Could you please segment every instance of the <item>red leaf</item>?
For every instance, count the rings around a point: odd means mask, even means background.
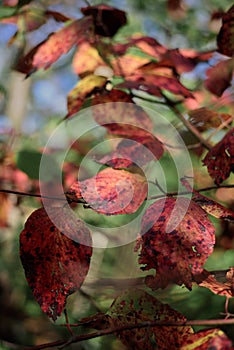
[[[212,93],[220,97],[223,93],[231,84],[232,76],[233,76],[234,64],[234,58],[219,62],[217,65],[207,70],[206,75],[207,73],[207,78],[205,81],[205,87]]]
[[[92,31],[92,17],[85,17],[85,18],[74,21],[65,27],[61,29],[55,33],[50,35],[50,36],[38,49],[36,53],[33,58],[32,67],[36,69],[44,68],[45,69],[49,68],[61,55],[65,54],[74,46],[86,39],[91,35]]]
[[[55,321],[59,315],[60,316],[65,306],[66,298],[80,288],[87,274],[89,268],[90,258],[92,254],[91,239],[89,231],[82,221],[76,220],[63,208],[51,208],[48,215],[44,208],[38,209],[31,214],[26,223],[24,229],[20,235],[20,255],[27,280],[35,298],[43,311]],[[51,221],[50,217],[55,218],[59,228]],[[85,242],[87,246],[79,243],[80,241]]]
[[[146,265],[142,270],[156,269],[156,277],[148,276],[146,282],[152,288],[164,288],[170,283],[184,284],[187,288],[191,289],[193,275],[200,273],[206,260],[213,250],[213,246],[215,242],[215,229],[204,210],[194,203],[185,198],[166,198],[165,204],[163,199],[156,202],[149,207],[143,217],[141,231],[142,237],[138,240],[137,250],[141,244],[141,251],[138,263]],[[177,225],[171,232],[167,232],[169,222]],[[176,214],[172,212],[176,206]]]
[[[203,160],[204,165],[206,165],[210,176],[214,179],[216,184],[218,185],[228,178],[231,172],[234,172],[234,127],[223,137],[223,139],[211,149]]]
[[[107,128],[111,133],[124,136],[128,136],[130,137],[135,135],[139,136],[146,133],[143,129],[149,130],[153,130],[153,124],[151,120],[141,107],[136,105],[133,101],[129,94],[119,90],[114,89],[109,92],[105,91],[101,94],[95,96],[92,101],[93,109],[93,116],[97,123]],[[142,128],[142,132],[141,133],[140,128]]]
[[[230,123],[232,122],[232,118],[230,114],[216,112],[205,107],[200,108],[189,111],[190,122],[200,131],[202,132],[207,130],[211,128],[216,128],[223,124],[225,122],[229,120],[229,124]]]
[[[132,166],[136,164],[140,167],[144,165],[153,160],[157,160],[161,158],[163,154],[163,147],[160,141],[159,141],[152,135],[145,133],[145,136],[136,137],[126,140],[122,140],[117,146],[115,151],[99,159],[94,159],[98,162],[102,164],[106,164],[116,169],[121,168],[127,168]],[[143,146],[145,146],[149,151],[148,153]]]
[[[100,213],[108,215],[125,214],[133,213],[141,206],[147,195],[148,186],[145,178],[138,174],[130,173],[124,170],[115,170],[111,168],[106,168],[98,173],[97,175],[89,179],[83,181],[75,182],[66,193],[68,199],[75,202],[83,198],[92,209]]]
[[[127,291],[118,296],[115,300],[107,314],[111,317],[112,324],[116,327],[125,326],[144,322],[163,321],[186,321],[186,318],[181,314],[173,309],[167,304],[162,303],[151,295],[143,291],[135,289]],[[173,348],[177,348],[179,349],[185,338],[191,335],[194,332],[190,326],[176,327],[161,326],[159,327],[147,327],[145,328],[122,331],[117,335],[128,349],[140,350],[167,349],[171,349],[173,343]]]
[[[99,4],[101,5],[94,6],[90,6],[83,8],[81,8],[81,12],[86,16],[90,16],[90,14],[93,18],[95,29],[95,33],[103,36],[110,37],[114,36],[119,29],[120,27],[124,26],[127,22],[126,14],[125,12],[113,7],[105,5]]]
[[[222,26],[218,35],[217,38],[218,51],[223,54],[232,57],[234,54],[234,5],[232,5],[232,6],[222,17]]]

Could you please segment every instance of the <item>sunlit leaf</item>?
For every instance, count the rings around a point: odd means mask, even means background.
[[[119,29],[127,23],[126,13],[123,11],[113,7],[101,4],[100,5],[94,6],[90,6],[83,8],[81,8],[81,12],[86,16],[92,16],[94,21],[95,33],[103,36],[110,37],[114,36]]]
[[[78,82],[76,86],[70,91],[67,97],[67,104],[68,112],[67,117],[69,117],[79,111],[86,98],[92,95],[92,92],[96,89],[102,88],[105,84],[107,79],[104,77],[99,76],[95,75],[88,75]]]
[[[102,66],[106,66],[106,64],[100,56],[97,49],[89,44],[88,42],[82,42],[78,47],[73,59],[73,63],[72,63],[74,71],[79,75],[83,77],[83,76],[88,75],[94,73],[97,67]]]
[[[207,154],[203,161],[204,165],[206,165],[209,173],[211,177],[216,181],[214,182],[218,185],[228,178],[231,172],[234,172],[234,128],[232,128],[223,138],[220,142],[215,145]]]
[[[90,232],[83,222],[78,219],[75,221],[64,208],[54,208],[50,207],[49,215],[44,208],[38,209],[31,214],[26,223],[24,229],[20,235],[20,255],[28,283],[32,290],[34,296],[43,311],[55,321],[59,315],[60,316],[65,306],[66,300],[68,296],[80,288],[88,272],[92,252]],[[51,221],[50,217],[55,218],[59,224],[59,228]],[[86,242],[87,246],[79,243],[81,241]]]
[[[116,327],[132,324],[137,324],[146,321],[186,321],[186,318],[181,314],[171,308],[168,304],[164,304],[151,295],[143,291],[135,289],[126,291],[116,298],[107,314],[111,317],[112,324]],[[117,334],[123,343],[129,349],[141,350],[144,349],[151,350],[156,349],[170,349],[172,345],[174,349],[179,349],[181,344],[183,343],[183,339],[190,335],[193,331],[190,326],[178,327],[158,326],[160,327],[149,327],[124,331]]]
[[[58,60],[60,56],[67,53],[73,46],[78,44],[92,35],[92,17],[85,17],[85,18],[73,21],[69,24],[55,33],[51,34],[47,40],[37,46],[37,51],[34,47],[24,58],[21,59],[22,61],[30,59],[31,63],[31,70],[26,73],[29,74],[33,71],[42,68],[46,69],[50,67],[54,62]]]
[[[218,51],[223,54],[232,57],[234,54],[234,4],[222,17],[222,26],[218,35],[217,40],[218,47]]]
[[[144,265],[143,270],[156,269],[156,277],[148,276],[146,283],[152,288],[164,288],[171,283],[184,284],[187,288],[191,289],[193,275],[199,274],[203,270],[203,266],[208,257],[212,253],[215,240],[215,230],[213,225],[208,218],[204,210],[194,203],[185,198],[168,198],[164,201],[163,199],[157,201],[149,207],[143,217],[141,229],[141,236],[136,247],[137,250],[141,245],[141,250],[139,259],[139,263]],[[175,223],[176,227],[169,231],[168,225],[170,221]],[[172,213],[176,205],[176,213]]]
[[[207,70],[207,78],[205,81],[205,85],[208,90],[212,93],[220,97],[223,93],[231,84],[232,76],[233,76],[234,64],[234,58],[219,62],[217,65]]]
[[[134,213],[141,205],[147,196],[148,186],[145,178],[141,175],[128,172],[124,170],[115,170],[111,168],[106,168],[98,173],[97,175],[87,180],[75,182],[66,193],[68,200],[75,202],[83,198],[88,205],[94,210],[100,213],[108,215],[125,214]]]

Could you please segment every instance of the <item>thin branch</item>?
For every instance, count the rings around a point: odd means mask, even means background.
[[[163,94],[164,97],[166,102],[169,107],[179,118],[187,128],[200,142],[203,146],[209,150],[212,149],[212,145],[205,139],[204,139],[200,133],[182,114],[176,106],[176,104],[169,99]]]
[[[175,327],[175,326],[179,327],[190,326],[211,326],[234,325],[234,319],[216,319],[212,320],[202,320],[180,321],[160,321],[162,320],[151,322],[152,321],[147,321],[136,324],[125,325],[118,327],[113,328],[109,328],[95,332],[74,336],[67,340],[59,340],[55,342],[48,343],[39,345],[32,347],[26,349],[28,350],[38,350],[55,347],[60,346],[63,348],[71,344],[99,337],[122,332],[128,330],[138,329],[145,328],[160,326]]]

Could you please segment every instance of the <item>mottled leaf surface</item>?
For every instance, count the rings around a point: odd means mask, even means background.
[[[234,4],[222,17],[222,26],[218,35],[217,39],[218,51],[223,54],[232,57],[234,54]]]
[[[83,198],[88,205],[94,210],[100,213],[108,215],[123,214],[128,214],[133,213],[138,209],[145,199],[147,195],[148,188],[146,180],[142,175],[130,173],[124,170],[115,170],[111,168],[106,168],[98,173],[97,175],[87,180],[75,182],[66,193],[68,199],[75,202],[80,199]]]
[[[44,208],[38,209],[31,214],[27,221],[23,230],[20,235],[20,256],[27,280],[35,298],[43,311],[55,321],[59,315],[60,316],[65,306],[66,300],[68,296],[80,288],[88,272],[92,252],[90,232],[83,222],[79,219],[75,220],[65,208],[53,208],[51,207],[48,214]],[[51,218],[55,219],[59,227],[56,227]],[[87,246],[79,243],[84,241]]]
[[[204,210],[194,203],[185,198],[168,198],[165,200],[159,200],[149,207],[143,217],[141,231],[141,236],[136,247],[137,250],[141,245],[141,250],[139,258],[139,263],[145,265],[142,270],[156,269],[155,277],[149,275],[145,282],[152,288],[164,288],[171,283],[184,284],[187,288],[191,289],[193,276],[202,272],[204,263],[212,252],[215,241],[215,230],[213,225],[208,218]],[[174,221],[176,225],[174,229],[167,233],[169,220]],[[177,204],[176,213],[171,212]]]
[[[107,314],[110,316],[115,327],[124,326],[124,325],[141,323],[145,321],[186,321],[186,318],[181,314],[171,308],[168,304],[164,304],[151,295],[143,291],[134,289],[126,291],[116,298]],[[124,331],[118,334],[117,335],[128,349],[142,350],[143,349],[149,350],[158,349],[172,349],[172,343],[173,345],[173,349],[179,349],[185,338],[194,332],[190,326],[176,327],[158,326],[160,327],[149,327]]]
[[[232,128],[223,138],[220,142],[215,145],[207,154],[203,161],[204,165],[206,165],[210,176],[214,179],[216,184],[218,185],[220,184],[229,177],[230,173],[234,171],[234,128]]]
[[[199,275],[195,279],[198,285],[209,289],[215,294],[226,296],[227,298],[234,297],[234,267],[232,267],[227,271],[226,276],[227,277],[223,279],[219,278],[219,276],[214,273],[209,273],[209,272],[205,270]]]

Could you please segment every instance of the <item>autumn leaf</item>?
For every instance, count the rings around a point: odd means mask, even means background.
[[[145,65],[145,64],[149,63],[150,59],[147,57],[138,56],[132,53],[128,52],[124,55],[119,57],[114,58],[111,62],[112,67],[114,72],[116,76],[126,77],[126,78],[132,74],[139,68]]]
[[[213,67],[208,69],[206,73],[207,74],[207,78],[205,81],[205,87],[212,93],[220,97],[223,93],[231,84],[232,76],[233,76],[234,64],[234,58],[226,60],[220,62],[216,65]]]
[[[20,256],[27,280],[35,298],[44,312],[55,321],[61,314],[65,306],[66,300],[68,296],[80,288],[88,272],[89,268],[90,258],[92,254],[91,239],[89,230],[81,220],[73,218],[65,208],[53,208],[51,207],[48,214],[44,208],[38,209],[31,214],[26,223],[24,229],[20,235]],[[55,219],[59,227],[56,227],[51,218]],[[83,241],[86,245],[78,243]]]
[[[131,137],[131,139],[125,139],[119,142],[120,143],[116,146],[116,150],[100,158],[95,158],[96,161],[102,164],[106,164],[116,169],[121,168],[127,168],[137,164],[140,167],[144,165],[153,160],[157,160],[161,158],[163,154],[164,150],[161,142],[157,140],[158,139],[149,133],[145,133],[145,135]],[[145,146],[149,152],[144,148]]]
[[[78,74],[79,76],[83,77],[90,74],[94,73],[97,68],[101,66],[102,67],[107,66],[99,54],[98,50],[95,47],[91,46],[89,42],[82,42],[78,47],[73,59],[72,65],[73,65],[74,72]]]
[[[203,160],[204,165],[206,165],[210,176],[214,179],[216,184],[218,185],[220,184],[229,177],[230,173],[234,171],[234,128],[232,128],[223,138],[220,142],[215,145],[207,154]]]
[[[200,108],[189,111],[189,120],[198,130],[202,132],[207,130],[211,128],[217,128],[221,125],[223,124],[225,129],[225,122],[229,121],[229,125],[231,123],[233,118],[232,118],[230,114],[224,113],[220,113],[209,109],[205,107]]]
[[[203,330],[196,333],[190,335],[186,338],[185,336],[184,341],[180,348],[180,350],[205,350],[209,349],[220,350],[224,350],[233,349],[231,341],[221,329],[215,328],[216,329]]]
[[[134,103],[130,95],[125,92],[113,88],[110,92],[106,91],[96,95],[92,100],[93,112],[93,116],[97,123],[107,128],[109,132],[119,135],[126,136],[141,135],[140,128],[145,135],[146,131],[142,129],[153,130],[153,124],[151,120],[144,110],[139,106]]]
[[[218,51],[222,54],[232,57],[234,54],[234,5],[232,5],[232,6],[222,17],[222,26],[218,35],[217,38]]]
[[[60,56],[67,53],[73,46],[78,44],[92,36],[92,17],[86,17],[81,19],[73,21],[69,24],[58,31],[50,35],[47,40],[44,41],[37,46],[37,51],[34,47],[24,58],[21,58],[21,62],[27,61],[30,57],[31,64],[28,67],[32,70],[27,72],[29,75],[31,72],[42,68],[47,69],[56,61],[60,58]]]
[[[123,11],[113,7],[102,4],[95,6],[90,6],[83,8],[81,8],[81,12],[86,16],[92,16],[94,21],[95,33],[102,36],[106,37],[110,37],[114,36],[119,29],[127,23],[126,13]]]
[[[68,200],[75,202],[83,198],[88,205],[94,210],[100,213],[108,215],[125,214],[133,213],[141,206],[147,195],[148,188],[146,180],[143,176],[125,171],[126,170],[115,170],[111,168],[106,168],[98,173],[97,175],[87,180],[75,182],[66,193]]]
[[[92,95],[92,91],[93,92],[97,89],[103,88],[105,84],[107,79],[104,77],[99,76],[95,75],[88,75],[78,82],[76,86],[69,92],[67,99],[67,105],[68,113],[66,117],[67,118],[73,115],[79,111],[86,98]]]
[[[215,230],[213,225],[208,218],[206,212],[197,205],[186,198],[180,198],[176,199],[172,198],[162,199],[152,204],[147,210],[142,219],[141,234],[135,249],[136,251],[141,245],[141,250],[138,263],[146,265],[141,269],[148,270],[152,268],[156,270],[156,276],[147,276],[146,281],[147,285],[154,289],[167,287],[169,283],[183,284],[189,289],[191,289],[193,276],[202,272],[204,263],[212,252],[215,241]],[[168,233],[168,222],[174,222],[177,226]],[[173,211],[176,204],[176,217]]]
[[[139,48],[145,53],[155,58],[155,59],[159,59],[161,55],[165,53],[168,49],[162,45],[155,39],[151,37],[139,35],[135,35],[135,36],[128,38],[127,37],[126,43],[117,43],[113,45],[113,50],[115,55],[121,55],[125,54],[128,49],[134,46]]]
[[[234,297],[234,267],[232,267],[226,272],[226,276],[224,279],[219,277],[219,276],[218,272],[211,273],[208,271],[204,270],[200,275],[196,276],[195,281],[198,285],[207,288],[213,292],[215,294],[225,296],[228,298]]]
[[[107,314],[111,319],[112,323],[112,327],[118,327],[126,325],[138,324],[147,321],[151,322],[156,321],[186,321],[186,318],[181,314],[171,308],[168,304],[164,304],[151,295],[141,290],[136,289],[132,290],[131,289],[124,292],[116,298]],[[143,349],[152,350],[156,348],[159,349],[171,349],[173,343],[173,349],[179,349],[185,338],[194,332],[190,326],[179,327],[173,326],[161,326],[157,327],[149,327],[123,331],[117,334],[117,335],[128,349],[142,350]]]

